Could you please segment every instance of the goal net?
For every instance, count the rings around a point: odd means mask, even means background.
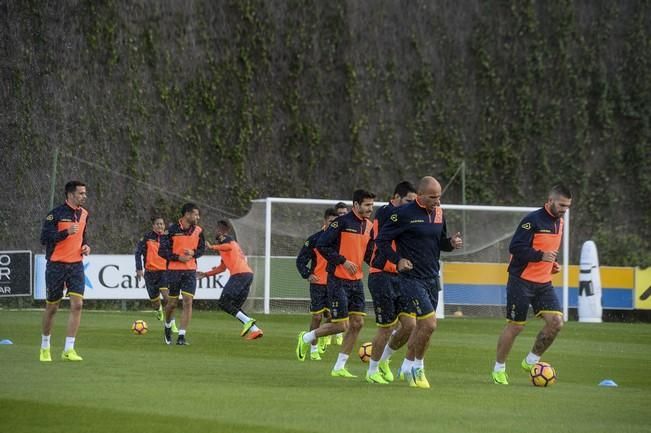
[[[242,218],[232,221],[239,241],[248,257],[249,262],[255,274],[247,308],[253,311],[268,313],[302,313],[309,311],[309,283],[299,276],[295,263],[296,255],[308,237],[321,229],[324,210],[340,201],[350,206],[350,201],[338,200],[267,198],[253,201],[250,212]],[[538,208],[518,207],[455,205],[443,205],[449,235],[461,231],[464,241],[464,248],[441,256],[442,288],[437,316],[454,315],[493,317],[503,316],[506,299],[505,287],[509,257],[508,247],[512,236],[518,224],[526,214]],[[567,318],[567,241],[569,230],[569,213],[566,213],[563,247],[560,260],[564,263],[564,285],[557,288]],[[372,314],[372,301],[365,280],[367,312]],[[377,202],[376,208],[387,203]]]

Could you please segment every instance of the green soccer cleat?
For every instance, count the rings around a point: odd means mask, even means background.
[[[176,323],[177,322],[172,322],[171,328],[170,328],[172,333],[178,334],[179,331],[177,326]]]
[[[495,384],[504,385],[508,385],[508,376],[505,371],[494,371],[492,372],[491,373],[491,377],[494,383]]]
[[[356,378],[357,376],[352,374],[344,367],[335,371],[334,368],[331,372],[331,376],[334,377],[352,378]]]
[[[380,372],[384,380],[388,382],[393,382],[394,380],[394,376],[390,369],[390,360],[384,360],[386,361],[381,361],[378,366]]]
[[[389,384],[389,382],[385,380],[381,372],[378,371],[370,376],[367,371],[366,380],[368,383],[383,384]]]
[[[413,381],[415,382],[416,386],[420,388],[429,389],[430,385],[425,375],[424,370],[423,368],[412,368],[412,373]]]
[[[43,362],[52,362],[50,348],[44,349],[41,348],[40,351],[40,361]]]
[[[306,333],[305,331],[301,331],[303,332],[299,333],[298,338],[296,349],[296,355],[298,360],[300,361],[304,361],[310,348],[310,343],[306,343],[303,341],[303,337]]]
[[[525,372],[530,373],[531,369],[535,364],[529,364],[526,362],[526,358],[524,359],[523,359],[521,363],[521,367]]]
[[[310,359],[314,361],[318,361],[322,360],[322,359],[318,350],[314,352],[310,352]]]
[[[325,341],[327,337],[319,337],[317,341],[318,350],[319,354],[324,354],[326,351],[326,346],[327,348],[326,341]]]
[[[250,319],[250,320],[243,324],[242,330],[240,334],[241,338],[242,337],[248,333],[250,329],[256,322],[256,320],[254,319]]]
[[[335,339],[335,343],[340,346],[343,344],[343,333],[340,333],[336,335]]]
[[[165,316],[164,313],[165,312],[161,309],[157,309],[159,310],[154,310],[154,314],[157,320],[159,321],[163,321]]]
[[[63,351],[61,355],[61,359],[65,361],[82,361],[83,359],[82,357],[78,355],[74,349],[70,349],[66,351]]]
[[[323,337],[324,341],[324,349],[328,347],[328,346],[332,344],[332,336],[330,335]]]

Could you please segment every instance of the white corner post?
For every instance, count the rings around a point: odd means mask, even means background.
[[[271,268],[271,221],[272,203],[271,198],[267,197],[265,200],[265,252],[264,267],[265,271],[264,282],[264,314],[270,314],[270,290]]]
[[[564,229],[562,246],[563,250],[563,290],[562,295],[563,301],[563,313],[564,321],[567,322],[569,318],[569,248],[570,226],[570,212],[568,208],[565,214],[564,219]]]

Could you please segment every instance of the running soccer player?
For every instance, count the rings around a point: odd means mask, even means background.
[[[315,343],[317,338],[345,331],[342,347],[330,376],[351,378],[356,377],[349,372],[345,366],[362,327],[365,308],[365,303],[362,279],[363,275],[362,266],[370,236],[372,224],[369,218],[372,212],[375,195],[362,189],[355,191],[353,195],[353,208],[351,212],[334,220],[323,234],[318,238],[317,250],[327,261],[328,280],[327,284],[328,304],[331,316],[331,323],[322,324],[319,328],[298,334],[296,354],[299,361],[304,361],[311,344]]]
[[[70,299],[70,311],[64,349],[60,357],[65,361],[83,361],[82,357],[77,354],[74,348],[75,340],[80,324],[85,286],[84,266],[82,260],[83,256],[91,253],[86,234],[88,211],[83,207],[87,198],[86,184],[78,181],[69,181],[65,186],[66,202],[49,212],[43,224],[40,241],[46,248],[46,306],[42,320],[42,339],[40,353],[40,362],[51,362],[50,339],[55,317],[65,290]]]
[[[161,237],[165,234],[165,222],[163,216],[155,216],[151,218],[152,226],[152,230],[144,234],[137,244],[135,253],[136,273],[136,278],[139,280],[144,277],[146,287],[156,318],[160,321],[164,321],[164,307],[168,301],[168,293],[167,282],[165,278],[167,264],[166,260],[158,255]],[[179,333],[176,327],[175,320],[172,320],[172,332]],[[143,258],[144,260],[144,272],[143,269]]]
[[[202,228],[197,225],[200,219],[200,213],[198,207],[192,203],[185,203],[181,210],[181,220],[169,226],[167,234],[161,237],[159,255],[167,260],[167,278],[169,294],[168,302],[165,308],[165,320],[164,335],[166,344],[172,344],[172,320],[178,301],[179,295],[183,294],[183,309],[181,319],[181,326],[179,330],[176,345],[187,345],[186,332],[192,317],[192,304],[196,289],[196,279],[197,259],[203,255],[205,248],[205,242]]]
[[[519,223],[509,247],[511,258],[508,269],[506,315],[507,323],[498,340],[495,365],[491,376],[495,384],[508,385],[508,376],[506,372],[506,360],[516,338],[523,329],[526,323],[529,304],[533,307],[534,314],[544,320],[545,324],[538,334],[531,350],[521,363],[522,369],[528,372],[552,344],[563,325],[563,316],[560,303],[551,284],[551,275],[560,271],[560,266],[556,260],[563,233],[563,216],[570,206],[572,198],[570,190],[561,183],[551,187],[547,201],[542,208],[529,214]]]
[[[207,272],[197,272],[197,279],[211,276],[228,271],[230,276],[221,294],[219,301],[220,308],[240,321],[243,325],[240,335],[250,341],[263,337],[263,331],[256,326],[256,320],[248,316],[241,309],[248,296],[254,275],[247,262],[246,256],[239,245],[231,235],[232,231],[231,224],[225,220],[219,220],[217,224],[217,232],[216,236],[217,244],[213,245],[208,244],[208,248],[218,253],[221,257],[221,264]]]
[[[412,304],[401,295],[398,283],[398,274],[395,265],[379,254],[373,242],[368,242],[373,249],[368,279],[368,286],[373,300],[376,322],[378,327],[377,332],[372,342],[372,351],[366,378],[367,382],[372,383],[387,384],[394,380],[389,364],[391,355],[405,344],[415,326],[415,311]],[[415,187],[409,181],[403,181],[396,185],[393,196],[388,204],[378,209],[375,214],[373,229],[371,237],[375,238],[386,221],[395,211],[399,207],[413,202],[417,196]],[[396,325],[400,326],[394,330]]]
[[[308,280],[310,284],[309,288],[310,292],[310,312],[312,315],[310,326],[310,330],[316,329],[320,326],[323,316],[328,314],[327,301],[327,274],[326,269],[327,261],[323,257],[316,249],[316,245],[319,238],[330,225],[338,216],[334,208],[327,208],[324,213],[323,225],[321,230],[313,234],[308,238],[299,252],[296,259],[296,266],[301,277]],[[315,360],[321,360],[320,352],[324,351],[324,344],[323,340],[328,337],[321,337],[318,344],[312,344],[310,351],[310,359]]]
[[[418,196],[414,202],[400,207],[394,212],[380,229],[376,242],[379,253],[397,266],[400,293],[415,306],[417,320],[415,328],[409,337],[407,358],[401,370],[411,387],[430,388],[429,383],[425,375],[423,361],[431,336],[436,328],[436,317],[435,312],[438,302],[438,293],[440,288],[439,275],[440,251],[451,251],[462,246],[460,232],[448,238],[446,224],[440,204],[441,186],[435,178],[426,175],[419,183]],[[396,251],[392,247],[392,240],[396,245]]]

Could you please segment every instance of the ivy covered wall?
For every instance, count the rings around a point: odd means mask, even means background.
[[[0,215],[1,247],[39,250],[38,237],[41,222],[48,209],[52,182],[60,202],[65,179],[80,178],[89,184],[95,252],[129,252],[154,209],[172,217],[186,197],[203,204],[206,225],[218,217],[243,215],[254,197],[277,196],[346,198],[357,187],[369,188],[385,200],[397,181],[432,174],[446,184],[463,161],[467,162],[468,204],[541,205],[551,184],[562,179],[574,190],[572,260],[576,262],[581,241],[596,239],[604,263],[614,265],[651,265],[651,33],[651,3],[645,0],[584,2],[503,0],[450,2],[436,1],[317,1],[299,0],[151,1],[83,0],[65,2],[0,2],[1,51],[0,145],[3,170]],[[445,201],[460,202],[460,185],[453,183]]]

